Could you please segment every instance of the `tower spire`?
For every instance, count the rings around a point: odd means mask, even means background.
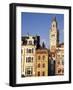
[[[52,21],[52,22],[55,21],[57,22],[56,17],[57,16],[53,16]]]
[[[53,16],[52,19],[52,26],[54,26],[55,25],[57,29],[57,23],[56,16]]]

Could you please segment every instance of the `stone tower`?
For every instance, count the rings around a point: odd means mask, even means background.
[[[51,25],[50,36],[50,50],[51,52],[55,52],[57,46],[59,41],[59,36],[58,31],[58,27],[57,23],[58,25],[56,18],[57,17],[53,17]]]

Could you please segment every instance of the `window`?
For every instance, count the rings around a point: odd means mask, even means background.
[[[27,74],[31,74],[32,72],[29,70],[27,70]]]
[[[31,71],[33,71],[32,67],[27,67],[25,70],[25,75],[28,76],[32,76],[33,72]]]
[[[50,35],[53,37],[56,35],[54,34]]]
[[[29,45],[32,45],[32,41],[29,41]]]
[[[26,62],[28,62],[28,57],[26,57]]]
[[[40,68],[40,62],[38,65],[38,68]]]
[[[38,72],[38,76],[40,76],[40,72]]]
[[[27,62],[31,62],[31,57],[28,57]]]
[[[58,73],[61,73],[61,69],[60,70],[59,68]]]
[[[45,56],[43,56],[43,60],[45,60]]]
[[[26,57],[26,62],[29,62],[27,63],[32,62],[33,62],[33,57]]]
[[[33,56],[32,58],[32,63],[33,61]]]
[[[45,66],[45,64],[43,64],[43,69]]]
[[[32,52],[31,49],[28,49],[28,53],[31,53]]]
[[[55,25],[53,23],[53,27],[55,27]]]
[[[42,75],[43,76],[45,76],[45,72],[43,70]]]
[[[33,47],[32,49],[27,49],[27,53],[33,53],[34,51]]]
[[[64,55],[61,56],[64,58]]]
[[[40,60],[40,56],[38,56],[38,60]]]

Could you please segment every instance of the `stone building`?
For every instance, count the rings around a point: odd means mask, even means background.
[[[44,47],[44,43],[43,46],[36,50],[36,76],[48,76],[48,49]]]

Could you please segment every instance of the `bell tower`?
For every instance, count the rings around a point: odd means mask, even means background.
[[[57,46],[59,41],[58,38],[59,40],[58,34],[58,30],[56,17],[53,17],[51,25],[50,36],[50,50],[51,52],[55,52]]]

